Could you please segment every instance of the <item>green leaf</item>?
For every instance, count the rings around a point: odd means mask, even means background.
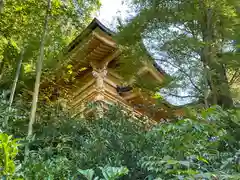
[[[94,172],[95,171],[91,169],[83,170],[79,169],[78,172],[84,176],[87,180],[93,180]]]
[[[100,168],[105,179],[106,180],[114,180],[127,174],[128,174],[128,169],[125,167],[103,167],[105,168],[100,167]]]
[[[190,167],[190,162],[188,161],[179,161],[180,164],[186,166],[186,167]]]
[[[209,164],[209,162],[204,158],[199,156],[197,159],[200,161],[205,162],[203,163]]]

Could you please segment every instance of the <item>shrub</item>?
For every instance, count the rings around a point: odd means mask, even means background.
[[[35,134],[34,139],[30,145],[30,156],[25,163],[22,161],[22,174],[25,179],[77,179],[79,175],[78,169],[95,169],[95,176],[102,177],[99,167],[127,167],[129,171],[126,176],[121,177],[121,179],[195,179],[238,179],[240,168],[240,147],[239,138],[236,134],[239,128],[239,110],[233,110],[225,111],[218,107],[214,107],[198,112],[191,111],[189,118],[159,124],[146,131],[145,125],[139,121],[124,113],[119,107],[113,106],[109,110],[102,118],[97,118],[84,119],[74,118],[55,107],[42,108],[39,115],[40,117],[34,126]],[[24,128],[11,127],[19,135],[24,134]],[[22,160],[21,153],[16,159]]]
[[[16,142],[19,140],[15,139],[12,139],[12,136],[8,136],[8,135],[4,133],[0,133],[0,177],[10,179],[14,177],[16,170],[15,161],[14,163],[17,154],[18,152],[18,148],[19,144]]]

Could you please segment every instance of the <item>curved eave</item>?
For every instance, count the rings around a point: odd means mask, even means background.
[[[74,49],[79,43],[93,31],[97,28],[99,28],[105,33],[110,36],[113,36],[114,34],[114,32],[109,29],[101,23],[98,19],[94,18],[92,22],[85,28],[86,29],[82,31],[82,33],[75,38],[68,46],[66,52],[67,50],[67,53]]]
[[[163,76],[171,76],[169,75],[157,64],[155,60],[148,51],[143,43],[141,43],[141,47],[144,51],[145,55],[146,53],[147,58],[151,60],[152,62],[153,60],[153,64],[152,64],[157,71]]]
[[[72,51],[77,45],[83,41],[85,37],[86,37],[97,28],[98,28],[108,35],[112,37],[113,36],[117,34],[115,33],[105,26],[96,18],[94,18],[92,22],[86,27],[84,31],[73,40],[67,47],[65,52],[68,53]],[[155,70],[160,73],[162,77],[165,76],[169,76],[155,61],[146,49],[144,45],[142,47],[144,50],[146,54],[149,59],[153,60],[153,65]]]

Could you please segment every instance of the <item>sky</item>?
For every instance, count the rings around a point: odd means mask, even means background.
[[[124,17],[128,15],[127,11],[129,10],[128,6],[125,4],[121,2],[124,0],[101,0],[102,6],[99,13],[98,14],[97,18],[105,25],[110,28],[114,23],[116,21],[116,17],[119,16],[123,18]]]

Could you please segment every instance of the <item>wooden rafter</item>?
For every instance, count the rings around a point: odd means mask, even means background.
[[[115,48],[117,48],[116,42],[112,41],[114,40],[109,40],[109,38],[105,38],[105,37],[96,32],[93,32],[93,35],[100,40],[109,46]]]

